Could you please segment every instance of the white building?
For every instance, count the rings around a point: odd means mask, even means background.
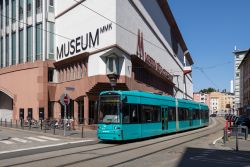
[[[93,0],[89,1],[59,0],[2,0],[0,5],[1,21],[0,61],[1,66],[0,73],[0,97],[5,100],[0,101],[0,110],[4,111],[6,107],[12,114],[12,119],[19,119],[22,112],[25,118],[31,116],[38,120],[38,112],[45,112],[45,118],[60,118],[64,115],[63,108],[59,102],[61,94],[65,91],[65,87],[73,87],[73,91],[68,92],[71,99],[68,116],[73,118],[80,122],[87,118],[87,123],[96,123],[97,117],[97,112],[94,106],[100,92],[106,90],[114,89],[119,90],[140,90],[154,92],[159,92],[180,98],[192,99],[193,93],[193,86],[191,74],[186,74],[183,68],[192,65],[193,61],[166,0],[152,0],[148,1],[136,0]],[[9,105],[4,105],[7,101]]]
[[[248,50],[244,50],[240,51],[241,50],[236,50],[232,53],[234,53],[234,86],[235,102],[235,109],[238,109],[244,106],[242,106],[243,104],[243,99],[240,99],[240,90],[244,88],[240,85],[240,69],[238,69],[239,66],[244,57]]]

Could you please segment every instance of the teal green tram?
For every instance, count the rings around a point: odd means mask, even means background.
[[[207,105],[188,100],[174,98],[169,96],[165,96],[146,92],[136,91],[105,91],[100,94],[99,105],[99,110],[97,135],[100,140],[114,140],[121,141],[126,140],[139,139],[161,135],[203,127],[209,125],[209,109]]]

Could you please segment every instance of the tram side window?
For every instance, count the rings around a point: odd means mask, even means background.
[[[138,113],[137,105],[135,104],[123,104],[123,111],[122,109],[123,117],[123,123],[138,123],[139,116]]]
[[[168,120],[171,121],[175,121],[176,119],[176,108],[174,107],[169,107],[168,114]]]
[[[185,108],[179,108],[178,114],[179,120],[180,121],[184,120],[188,120],[189,118],[189,110]]]
[[[142,123],[157,122],[161,121],[160,120],[160,107],[156,106],[147,105],[143,105],[142,108]]]
[[[205,111],[204,110],[200,110],[201,112],[201,119],[205,119]]]
[[[197,109],[193,109],[192,111],[193,119],[200,119],[199,116],[200,118],[199,114],[199,111],[201,110]]]
[[[209,119],[209,111],[207,110],[205,110],[205,119]]]

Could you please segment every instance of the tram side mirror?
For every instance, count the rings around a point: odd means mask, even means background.
[[[123,102],[127,102],[127,96],[122,96],[121,101]]]

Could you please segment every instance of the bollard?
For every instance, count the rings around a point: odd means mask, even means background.
[[[31,130],[31,120],[28,120],[29,126],[29,130]]]
[[[7,120],[5,118],[5,127],[7,127]]]
[[[56,127],[54,122],[53,131],[54,136],[55,134],[55,127]]]
[[[23,119],[21,119],[21,128],[24,129],[23,123]]]
[[[245,134],[245,140],[249,139],[248,138],[248,127],[246,125]]]
[[[43,123],[41,119],[40,122],[41,120],[40,124],[41,132],[42,130],[42,123]]]
[[[84,125],[82,123],[82,129],[81,138],[85,137],[83,135],[84,129]]]
[[[18,128],[17,119],[16,121],[16,128]]]
[[[10,125],[12,129],[12,120],[11,118],[11,122]]]
[[[223,138],[223,142],[225,145],[226,141],[226,132],[227,134],[226,129],[225,127],[224,129],[223,133],[224,131]]]
[[[236,151],[238,151],[238,126],[236,129]]]
[[[47,122],[44,122],[44,133],[46,133],[46,126]]]

